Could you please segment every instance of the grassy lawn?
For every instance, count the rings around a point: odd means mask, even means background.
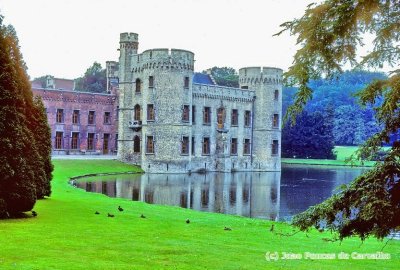
[[[69,186],[67,182],[69,177],[91,173],[132,171],[137,169],[117,161],[103,160],[54,160],[55,167],[52,196],[37,203],[34,209],[39,213],[36,218],[25,218],[0,221],[0,269],[336,269],[400,269],[400,241],[390,240],[382,252],[391,254],[391,260],[309,260],[288,260],[266,261],[265,252],[322,253],[335,253],[344,252],[373,253],[381,250],[385,242],[370,239],[363,243],[357,238],[348,239],[341,243],[325,241],[332,234],[313,231],[307,234],[299,232],[291,237],[279,235],[292,233],[294,229],[285,223],[275,223],[274,232],[269,232],[272,222],[233,216],[193,211],[176,207],[152,205],[120,199],[112,199],[100,194],[87,192]],[[116,210],[119,204],[126,210],[120,213]],[[115,218],[106,217],[108,212],[115,214]],[[233,231],[224,231],[225,226],[231,227]],[[191,220],[190,224],[184,223],[187,218]],[[148,218],[139,218],[142,213]],[[99,211],[101,215],[95,215],[94,211]]]
[[[300,159],[286,158],[282,158],[282,162],[288,164],[298,164],[317,165],[321,165],[344,166],[353,166],[349,163],[345,162],[346,158],[350,157],[358,148],[357,146],[336,146],[334,150],[335,151],[337,155],[337,159],[335,160],[321,159]],[[358,166],[371,167],[376,163],[373,161],[364,161],[363,163],[357,162],[353,165]]]

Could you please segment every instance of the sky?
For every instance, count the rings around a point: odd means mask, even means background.
[[[189,50],[195,54],[195,71],[201,71],[214,66],[239,68],[249,66],[263,66],[278,67],[285,70],[291,65],[293,56],[296,51],[296,39],[287,34],[277,37],[272,35],[280,31],[279,24],[301,16],[307,6],[313,0],[141,0],[22,0],[0,0],[0,12],[4,17],[5,24],[12,24],[16,29],[24,59],[28,67],[28,73],[32,79],[47,74],[60,78],[76,78],[83,75],[86,69],[96,61],[105,67],[105,61],[118,61],[119,33],[124,32],[133,32],[139,34],[139,52],[154,48],[172,48]]]

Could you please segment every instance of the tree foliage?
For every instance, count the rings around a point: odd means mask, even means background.
[[[214,78],[217,84],[222,86],[233,87],[239,87],[239,76],[237,72],[234,68],[226,67],[215,67],[211,68],[211,74]],[[204,74],[208,71],[203,71]]]
[[[94,62],[92,66],[87,69],[83,77],[77,78],[75,81],[75,87],[77,90],[84,91],[92,92],[101,93],[106,91],[106,86],[107,82],[106,75],[106,70],[102,68],[101,64],[96,62]]]
[[[20,212],[32,210],[37,198],[50,194],[51,167],[47,168],[43,165],[47,157],[49,161],[50,155],[42,156],[35,138],[40,134],[44,135],[43,141],[50,143],[50,134],[43,134],[41,130],[36,130],[37,126],[47,124],[47,118],[35,118],[43,116],[43,112],[39,112],[41,108],[34,103],[29,80],[26,71],[26,67],[19,49],[17,36],[13,27],[3,25],[3,18],[0,14],[0,126],[0,195],[0,217],[12,216]]]
[[[395,0],[326,0],[321,3],[309,5],[301,18],[282,24],[283,29],[279,34],[284,31],[289,31],[293,35],[297,35],[297,42],[301,47],[295,55],[293,64],[285,74],[286,80],[299,87],[294,104],[288,110],[288,115],[292,120],[302,110],[312,95],[312,90],[308,85],[309,80],[324,76],[331,77],[341,72],[343,64],[348,63],[354,66],[380,67],[384,64],[395,65],[400,59],[400,49],[398,45],[400,40],[400,2]],[[357,178],[338,193],[319,205],[312,207],[294,218],[293,223],[303,230],[323,224],[327,227],[338,231],[341,238],[353,235],[357,235],[363,239],[371,235],[381,239],[395,229],[400,229],[400,141],[395,141],[392,147],[387,153],[383,162],[378,164],[371,170]],[[375,118],[382,129],[367,140],[357,153],[357,157],[364,156],[372,157],[380,148],[382,142],[388,142],[391,135],[400,129],[400,70],[394,70],[389,78],[374,81],[357,94],[361,104],[365,106],[370,105],[376,112]],[[357,47],[362,45],[364,33],[370,33],[375,36],[373,50],[358,61]]]

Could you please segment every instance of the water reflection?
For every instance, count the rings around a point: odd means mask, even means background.
[[[362,173],[364,169],[300,166],[287,166],[282,167],[282,173],[277,172],[255,173],[215,173],[184,175],[169,175],[155,174],[133,175],[104,176],[99,179],[103,181],[90,182],[91,178],[85,182],[77,182],[77,186],[89,192],[96,192],[105,194],[111,197],[118,197],[155,204],[172,205],[196,210],[223,213],[272,220],[289,220],[293,215],[305,210],[310,206],[321,202],[335,192],[335,188],[350,181]]]

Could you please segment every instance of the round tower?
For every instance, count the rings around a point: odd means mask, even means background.
[[[143,52],[132,60],[133,101],[132,106],[140,109],[142,117],[142,129],[132,136],[139,136],[141,141],[140,162],[142,169],[148,172],[180,173],[189,171],[191,157],[190,153],[191,129],[192,89],[192,82],[194,66],[194,54],[190,51],[174,49],[151,49]]]
[[[281,130],[282,108],[282,70],[278,68],[266,67],[246,67],[239,70],[239,80],[240,88],[254,90],[256,98],[253,105],[252,116],[252,143],[251,147],[252,165],[253,170],[258,171],[281,171],[281,166],[280,155],[281,149]]]

